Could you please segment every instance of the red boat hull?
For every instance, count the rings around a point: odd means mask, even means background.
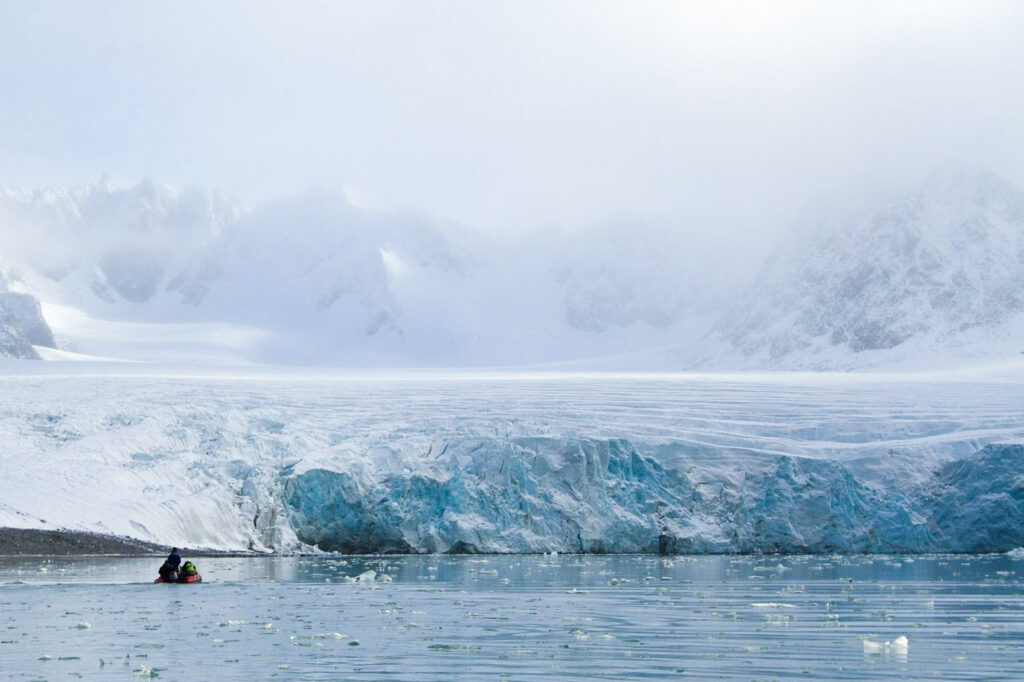
[[[193,576],[182,577],[175,581],[166,581],[159,577],[153,583],[180,584],[201,583],[202,579],[201,575],[197,574]]]

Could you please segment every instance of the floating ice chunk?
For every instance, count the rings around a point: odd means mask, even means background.
[[[370,569],[364,572],[355,578],[355,582],[366,583],[370,583],[375,582],[377,574],[375,570]]]
[[[140,668],[134,671],[134,677],[141,679],[150,679],[154,678],[158,676],[152,667],[145,665],[141,665]]]
[[[89,629],[93,626],[89,623],[83,621],[74,626],[74,629],[83,630]]]
[[[1024,547],[1020,547],[1018,548],[1012,549],[1006,552],[1006,556],[1016,559],[1020,559],[1024,560]]]
[[[863,649],[866,654],[870,654],[879,653],[884,650],[885,644],[868,639],[864,639],[862,643]]]
[[[878,642],[868,638],[863,639],[863,649],[865,654],[882,654],[886,653],[905,654],[908,652],[909,644],[906,636],[900,636],[891,641]]]
[[[767,602],[761,602],[757,603],[752,603],[751,606],[753,608],[797,608],[795,605],[783,603]]]

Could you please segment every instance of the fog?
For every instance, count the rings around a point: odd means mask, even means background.
[[[625,367],[886,367],[948,353],[1017,355],[1024,318],[1024,156],[1024,5],[1007,2],[822,3],[548,2],[22,3],[0,2],[0,298],[0,355],[35,356],[32,330],[52,326],[60,352],[159,361],[178,343],[175,358],[366,365],[516,365],[609,358]]]
[[[1024,183],[1024,6],[1011,2],[805,3],[605,2],[349,2],[249,3],[13,2],[0,2],[0,184],[33,187],[91,182],[105,173],[124,182],[149,177],[171,184],[212,186],[255,203],[320,187],[340,189],[362,206],[415,209],[474,226],[501,229],[585,228],[606,221],[624,220],[759,239],[786,224],[811,201],[845,202],[918,182],[937,165],[952,160],[989,167],[1018,184]]]

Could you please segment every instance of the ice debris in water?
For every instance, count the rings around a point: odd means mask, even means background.
[[[757,603],[752,603],[751,606],[753,608],[797,608],[795,605],[783,603],[767,602],[761,602]]]
[[[134,671],[134,677],[141,679],[150,679],[154,678],[158,676],[152,667],[145,665],[141,665],[140,668]]]
[[[1015,559],[1024,559],[1024,547],[1014,548],[1005,553],[1008,556]]]
[[[865,654],[895,653],[899,654],[908,652],[908,640],[906,636],[900,636],[891,641],[879,642],[872,640],[870,636],[863,639],[863,649]]]
[[[74,626],[74,629],[83,630],[89,629],[93,626],[89,623],[83,621]]]

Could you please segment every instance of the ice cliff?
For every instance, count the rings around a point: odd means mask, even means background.
[[[319,549],[349,552],[867,552],[998,551],[1024,546],[1024,381],[999,378],[977,381],[829,375],[754,378],[720,377],[441,376],[435,377],[368,376],[206,375],[119,365],[97,375],[95,367],[9,362],[0,394],[0,526],[64,528],[124,534],[150,541],[229,548]]]
[[[299,540],[326,550],[346,552],[643,552],[682,553],[787,552],[1002,552],[1024,544],[1024,446],[988,446],[969,458],[940,468],[926,484],[908,488],[867,486],[837,462],[780,456],[764,471],[741,476],[735,486],[728,471],[721,472],[713,495],[701,494],[686,475],[639,454],[633,444],[619,440],[558,441],[538,438],[501,442],[466,442],[453,446],[442,476],[392,475],[378,481],[361,481],[349,473],[315,469],[283,480],[285,511]]]

